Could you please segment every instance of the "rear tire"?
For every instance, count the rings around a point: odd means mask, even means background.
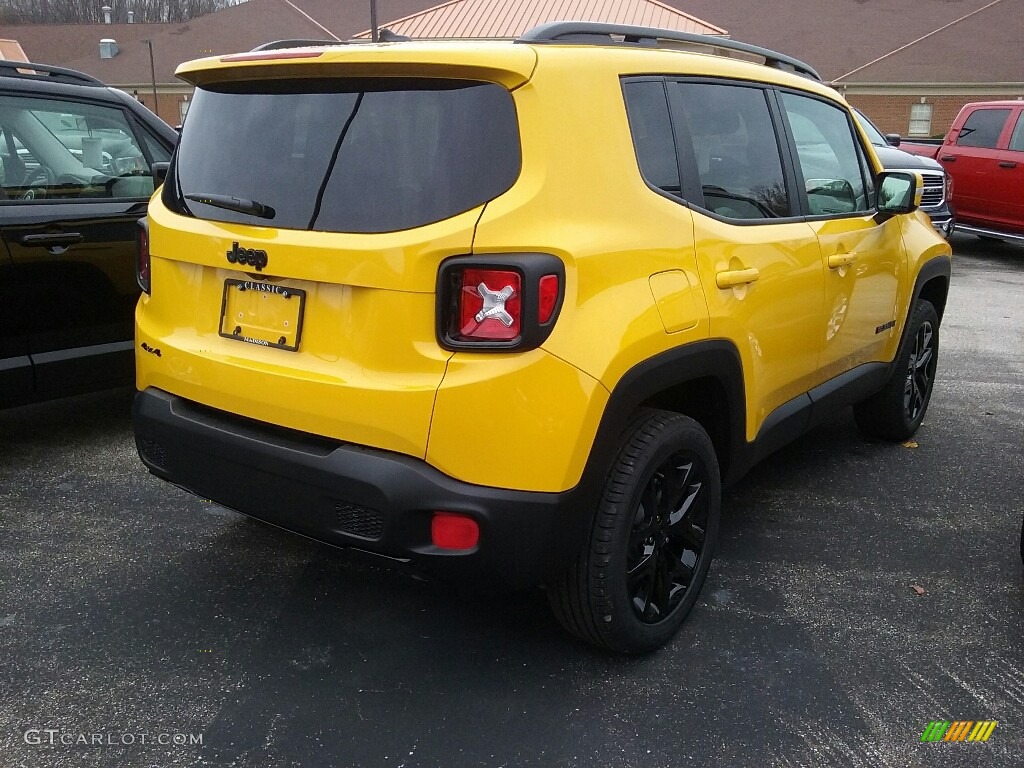
[[[854,406],[854,416],[859,429],[869,437],[898,441],[906,440],[915,434],[923,419],[932,394],[939,347],[939,320],[934,306],[926,300],[919,300],[910,317],[890,378],[879,393]]]
[[[567,574],[547,591],[558,621],[571,633],[593,645],[623,653],[637,654],[652,651],[670,640],[691,610],[705,581],[717,541],[721,493],[719,468],[714,448],[705,430],[695,420],[670,412],[646,409],[639,411],[624,434],[624,443],[609,473],[588,539]]]

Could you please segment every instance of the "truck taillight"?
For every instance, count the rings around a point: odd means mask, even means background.
[[[565,268],[560,260],[549,254],[502,254],[493,256],[448,258],[441,266],[438,279],[437,328],[438,341],[445,349],[504,350],[525,350],[537,347],[547,338],[557,319],[565,289]]]
[[[151,288],[151,264],[150,257],[148,224],[145,218],[138,220],[136,258],[136,272],[137,282],[142,291],[149,295]]]

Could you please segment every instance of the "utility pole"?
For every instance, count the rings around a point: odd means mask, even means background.
[[[158,115],[157,92],[155,73],[155,68],[152,41],[151,39],[145,39],[140,42],[147,44],[149,52],[149,57],[151,69],[151,80],[153,99],[153,113]]]
[[[377,16],[376,0],[370,0],[371,30],[371,37],[373,42],[379,42],[379,34]]]

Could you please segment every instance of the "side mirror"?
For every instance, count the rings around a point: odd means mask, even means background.
[[[154,162],[152,166],[152,172],[154,184],[154,190],[164,183],[169,167],[169,162]]]
[[[895,147],[899,147],[901,143],[901,135],[897,133],[888,133],[890,134],[885,134],[884,138],[889,145]]]
[[[877,177],[876,208],[881,213],[893,215],[910,213],[916,210],[920,205],[923,192],[923,180],[919,173],[901,171],[897,172],[884,172]]]

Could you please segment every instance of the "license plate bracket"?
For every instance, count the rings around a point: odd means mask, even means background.
[[[296,352],[300,343],[306,293],[304,290],[258,281],[226,279],[224,283],[219,333],[222,337],[261,346]]]

